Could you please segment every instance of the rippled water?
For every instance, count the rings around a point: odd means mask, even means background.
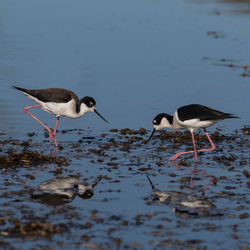
[[[34,128],[34,124],[22,112],[22,107],[31,103],[21,95],[9,88],[12,84],[28,88],[62,87],[73,90],[80,96],[91,95],[97,100],[97,107],[110,121],[110,127],[150,128],[152,118],[159,112],[174,112],[177,107],[191,103],[199,103],[239,115],[243,119],[236,121],[227,121],[228,126],[232,128],[249,123],[248,113],[249,99],[249,72],[241,67],[249,61],[249,36],[248,15],[231,15],[223,10],[229,5],[209,3],[202,5],[185,1],[177,1],[169,3],[165,1],[138,1],[134,3],[130,1],[106,1],[102,3],[98,1],[75,1],[71,4],[66,1],[18,1],[1,1],[1,17],[0,59],[1,87],[1,115],[5,129],[12,127],[15,132],[17,124],[27,130]],[[90,114],[78,121],[65,120],[62,128],[84,128],[90,126],[96,129],[107,128]],[[54,117],[39,112],[39,116],[48,121],[54,123]],[[248,77],[241,77],[242,73],[247,73]],[[219,10],[219,15],[213,12]],[[235,67],[226,66],[233,64]]]
[[[0,85],[1,155],[9,155],[13,152],[18,153],[24,149],[41,153],[49,158],[54,155],[54,150],[40,125],[25,114],[22,108],[33,103],[10,86],[14,85],[31,89],[53,87],[72,89],[81,97],[86,95],[93,96],[97,103],[97,109],[110,123],[106,124],[93,113],[76,120],[62,118],[59,125],[58,142],[61,147],[57,152],[57,157],[65,157],[69,165],[60,167],[56,164],[47,163],[39,164],[22,159],[20,165],[1,166],[2,175],[1,180],[0,241],[1,247],[16,248],[21,244],[26,248],[36,247],[69,248],[134,248],[139,249],[168,248],[183,249],[192,247],[197,248],[238,249],[249,246],[249,205],[249,137],[240,130],[249,123],[250,60],[249,1],[150,1],[98,1],[63,1],[0,0]],[[217,123],[209,132],[219,131],[223,139],[215,142],[218,150],[199,155],[198,172],[192,172],[195,166],[192,157],[185,157],[185,162],[177,161],[180,166],[174,166],[167,161],[174,153],[192,146],[188,136],[180,146],[173,138],[161,141],[157,134],[147,146],[142,142],[148,138],[153,117],[160,112],[173,113],[177,107],[191,103],[200,103],[242,117]],[[77,195],[63,205],[51,206],[32,199],[32,195],[41,183],[59,177],[73,176],[79,177],[83,182],[93,183],[100,174],[103,178],[94,189],[94,195],[87,200]],[[205,198],[217,207],[202,212],[181,207],[179,203],[179,197],[185,198],[190,194],[198,199]],[[170,194],[177,193],[172,202],[160,203],[151,196],[152,189],[146,175],[149,175],[155,188]],[[50,127],[54,127],[55,117],[38,109],[31,111]],[[129,135],[119,130],[127,127],[133,129],[146,128],[147,135],[139,132]],[[207,147],[203,139],[199,139],[198,147]],[[30,222],[48,223],[37,225]],[[73,186],[69,191],[76,192]],[[111,128],[119,128],[112,132]],[[48,234],[42,235],[47,230]]]

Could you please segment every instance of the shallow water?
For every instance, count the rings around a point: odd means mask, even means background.
[[[14,247],[21,242],[26,247],[37,246],[49,246],[53,248],[76,248],[81,247],[98,248],[129,248],[150,249],[162,247],[188,248],[193,247],[199,249],[203,247],[235,249],[249,246],[249,216],[248,212],[249,198],[249,136],[242,133],[225,136],[214,137],[214,141],[218,144],[215,152],[200,154],[196,169],[192,155],[176,162],[174,166],[167,160],[173,153],[182,149],[191,144],[187,133],[173,135],[168,133],[155,136],[149,145],[142,144],[150,133],[140,135],[140,131],[128,130],[126,134],[122,131],[114,130],[96,137],[95,132],[89,131],[93,139],[85,139],[81,142],[71,142],[66,140],[67,134],[58,133],[62,141],[57,153],[57,158],[66,157],[68,165],[42,163],[33,167],[32,160],[36,162],[35,158],[29,160],[27,153],[19,161],[15,160],[8,166],[2,166],[1,189],[1,222],[2,246]],[[94,195],[88,199],[81,199],[78,195],[60,205],[45,205],[31,197],[41,183],[58,177],[77,176],[91,185],[100,174],[103,178],[94,189]],[[17,158],[19,152],[25,148],[29,152],[36,150],[49,158],[54,155],[52,145],[50,156],[48,139],[44,144],[38,142],[35,134],[24,147],[22,142],[11,141],[3,144],[4,154],[10,156],[13,149]],[[192,199],[204,199],[214,206],[205,209],[180,206],[180,202],[186,202],[186,194],[195,198]],[[171,202],[163,202],[153,199],[151,186],[147,178],[148,174],[156,190],[172,194]],[[183,139],[183,145],[174,142],[180,135]],[[199,139],[199,147],[205,146],[204,137]],[[47,223],[45,228],[34,223]],[[78,131],[79,138],[87,131]],[[181,196],[173,194],[177,191]]]
[[[15,159],[7,165],[1,165],[1,176],[0,245],[7,248],[17,248],[22,244],[23,248],[41,248],[47,246],[53,248],[134,248],[139,249],[168,248],[183,249],[193,247],[197,249],[205,247],[209,249],[247,249],[249,243],[249,132],[243,133],[242,128],[249,125],[249,110],[250,70],[247,64],[250,60],[249,28],[249,1],[172,1],[78,1],[62,1],[0,0],[0,99],[1,140],[0,155]],[[160,112],[173,113],[176,108],[189,103],[200,103],[242,117],[217,123],[209,132],[219,131],[219,137],[214,137],[217,151],[200,154],[196,172],[192,156],[180,158],[174,167],[168,160],[175,152],[193,147],[188,133],[160,138],[158,132],[147,146],[143,142],[147,139],[152,128],[152,118]],[[79,97],[86,95],[93,96],[97,102],[97,109],[110,123],[106,124],[93,113],[76,120],[62,118],[59,124],[58,141],[60,146],[54,159],[54,149],[41,127],[23,112],[23,107],[33,103],[11,87],[13,85],[28,88],[62,87],[75,91]],[[58,177],[74,175],[91,184],[99,175],[104,176],[94,189],[94,195],[88,199],[81,199],[78,195],[63,205],[54,206],[43,204],[32,198],[32,194],[42,182]],[[156,189],[167,192],[181,192],[181,198],[189,194],[199,198],[205,198],[217,207],[203,210],[180,207],[178,196],[174,201],[162,203],[151,198],[152,189],[146,175],[150,178]],[[38,109],[31,111],[50,127],[54,127],[55,117]],[[17,158],[17,154],[25,150],[42,153],[41,158],[27,155]],[[208,146],[201,132],[197,139],[199,148]],[[120,131],[127,127],[136,131]]]
[[[54,5],[47,1],[1,1],[1,6],[0,70],[1,76],[1,109],[0,114],[5,130],[13,126],[16,131],[17,124],[27,131],[36,126],[22,112],[22,107],[33,103],[10,88],[11,84],[29,88],[61,87],[73,90],[80,96],[93,96],[97,102],[97,108],[110,122],[110,127],[150,128],[153,117],[160,112],[173,113],[177,107],[191,103],[199,103],[240,116],[241,120],[224,122],[229,128],[236,128],[240,125],[249,124],[249,68],[245,70],[241,67],[250,61],[249,54],[249,15],[231,15],[226,4],[207,3],[202,5],[188,1],[179,0],[172,3],[164,1],[125,1],[115,1],[111,0],[103,2],[75,1],[71,4],[66,1],[54,1]],[[108,128],[91,113],[80,120],[63,119],[63,128],[81,128],[106,129]],[[53,126],[54,120],[53,116],[39,112],[39,116]],[[219,11],[219,15],[214,14],[215,9]],[[243,77],[244,72],[248,76]]]

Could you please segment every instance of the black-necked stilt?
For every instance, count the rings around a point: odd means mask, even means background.
[[[42,182],[38,187],[32,194],[31,197],[35,199],[40,199],[40,201],[46,204],[51,205],[60,205],[69,202],[73,201],[75,199],[76,195],[82,199],[86,199],[91,198],[94,194],[94,187],[99,183],[103,176],[98,176],[93,184],[87,184],[82,181],[77,177],[65,176],[63,177],[58,177]]]
[[[76,94],[69,90],[58,88],[52,88],[33,90],[29,90],[13,86],[14,88],[23,92],[27,96],[38,104],[33,106],[24,107],[24,111],[42,125],[49,133],[51,144],[54,136],[54,140],[56,147],[57,145],[56,134],[56,130],[58,125],[60,116],[65,116],[71,118],[78,118],[82,116],[87,112],[94,112],[106,122],[108,121],[102,117],[96,110],[96,103],[94,98],[87,96],[79,100]],[[41,107],[45,111],[57,115],[57,120],[53,131],[49,128],[37,118],[35,116],[28,112],[28,109],[34,108],[37,107]]]
[[[173,211],[176,212],[183,212],[193,214],[193,215],[200,214],[200,212],[204,213],[204,210],[208,212],[216,212],[211,210],[216,209],[216,206],[211,202],[202,196],[202,197],[192,195],[184,192],[174,191],[162,191],[156,188],[155,187],[150,179],[147,174],[147,177],[152,188],[151,197],[153,202],[157,201],[164,204],[170,205],[174,208]]]
[[[206,130],[206,128],[212,125],[221,120],[229,118],[239,118],[231,114],[226,113],[212,109],[202,105],[196,104],[192,104],[185,106],[181,107],[176,110],[173,116],[163,113],[159,114],[154,118],[153,123],[154,129],[152,133],[147,142],[150,140],[156,130],[163,128],[178,129],[189,129],[191,133],[192,137],[193,144],[194,150],[192,151],[180,152],[171,157],[169,161],[172,161],[179,157],[180,155],[190,153],[195,153],[195,161],[197,161],[197,152],[211,151],[215,149],[215,147],[213,143]],[[193,133],[195,129],[199,129],[203,128],[206,135],[212,147],[208,149],[202,149],[198,150],[197,151]]]

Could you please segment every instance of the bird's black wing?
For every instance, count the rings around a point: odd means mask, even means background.
[[[71,91],[58,88],[54,88],[35,90],[29,90],[13,86],[13,88],[14,88],[23,92],[38,99],[43,102],[49,102],[62,103],[66,103],[70,101],[73,97],[75,97],[77,98],[75,94],[72,92]]]
[[[212,109],[202,105],[196,104],[192,104],[190,105],[184,106],[180,108],[177,110],[179,119],[182,121],[183,121],[191,119],[200,119],[201,121],[210,120],[217,120],[229,118],[236,118],[238,117],[231,115],[233,114],[226,113],[216,110]]]
[[[52,88],[42,91],[36,90],[30,90],[28,94],[29,94],[44,102],[50,102],[61,103],[65,103],[69,102],[72,98],[72,97],[69,91],[65,92],[62,91],[62,89]]]

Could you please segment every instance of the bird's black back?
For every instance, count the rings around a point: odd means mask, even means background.
[[[71,91],[63,89],[57,88],[50,88],[42,90],[29,90],[22,88],[13,86],[13,88],[14,88],[34,97],[43,102],[49,102],[62,103],[66,103],[70,101],[70,100],[74,98],[74,99],[78,100],[77,96]]]
[[[205,106],[197,104],[192,104],[190,105],[184,106],[179,108],[177,111],[179,119],[182,121],[193,119],[200,119],[201,121],[210,120],[220,120],[230,118],[239,118],[231,114],[222,112],[217,110],[215,110]]]

